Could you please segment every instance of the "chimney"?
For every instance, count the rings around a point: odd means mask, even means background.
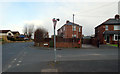
[[[116,16],[115,14],[115,19],[120,19],[119,17],[120,17],[118,14]]]
[[[66,24],[69,23],[69,19],[68,21],[67,19]]]

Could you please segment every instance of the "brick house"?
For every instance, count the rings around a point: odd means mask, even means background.
[[[81,38],[82,36],[82,26],[78,25],[80,24],[75,24],[75,22],[73,27],[73,23],[69,21],[66,21],[66,24],[65,24],[59,29],[57,31],[58,36],[60,36],[64,38],[73,38],[73,37],[77,38]]]
[[[81,25],[74,23],[75,24],[71,23],[73,22],[67,21],[66,22],[62,27],[57,30],[58,37],[59,37],[61,38],[57,38],[56,47],[76,47],[81,48],[81,44],[82,34],[82,26],[79,26]]]
[[[95,38],[99,40],[100,42],[100,44],[104,44],[108,43],[113,44],[117,44],[118,42],[118,37],[120,40],[120,20],[119,15],[115,15],[115,18],[111,18],[101,24],[96,27],[95,28]]]

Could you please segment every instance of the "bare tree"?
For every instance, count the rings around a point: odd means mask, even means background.
[[[27,35],[28,30],[27,32],[27,26],[25,26],[23,30],[25,36],[26,35]]]
[[[25,35],[29,38],[31,38],[32,34],[33,34],[34,26],[33,24],[29,24],[31,25],[27,25],[24,27],[24,31],[23,29],[24,35]]]
[[[39,28],[35,30],[34,37],[34,41],[38,43],[40,43],[44,41],[44,39],[49,37],[48,32],[47,33],[46,29],[42,28]]]

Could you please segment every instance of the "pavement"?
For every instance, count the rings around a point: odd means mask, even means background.
[[[94,46],[89,44],[82,44],[82,48],[90,49],[93,48],[91,49],[98,48]]]
[[[2,53],[3,53],[2,60],[3,72],[118,72],[118,49],[116,48],[106,47],[111,49],[107,50],[104,48],[105,49],[99,48],[90,48],[86,49],[82,48],[61,48],[61,50],[57,50],[57,61],[56,63],[52,62],[54,61],[54,53],[53,48],[49,48],[35,47],[33,46],[33,42],[27,42],[23,43],[11,43],[3,44],[2,49],[3,50]]]

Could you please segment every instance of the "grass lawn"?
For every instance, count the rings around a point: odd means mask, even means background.
[[[116,44],[107,44],[110,46],[118,47],[118,45]]]

